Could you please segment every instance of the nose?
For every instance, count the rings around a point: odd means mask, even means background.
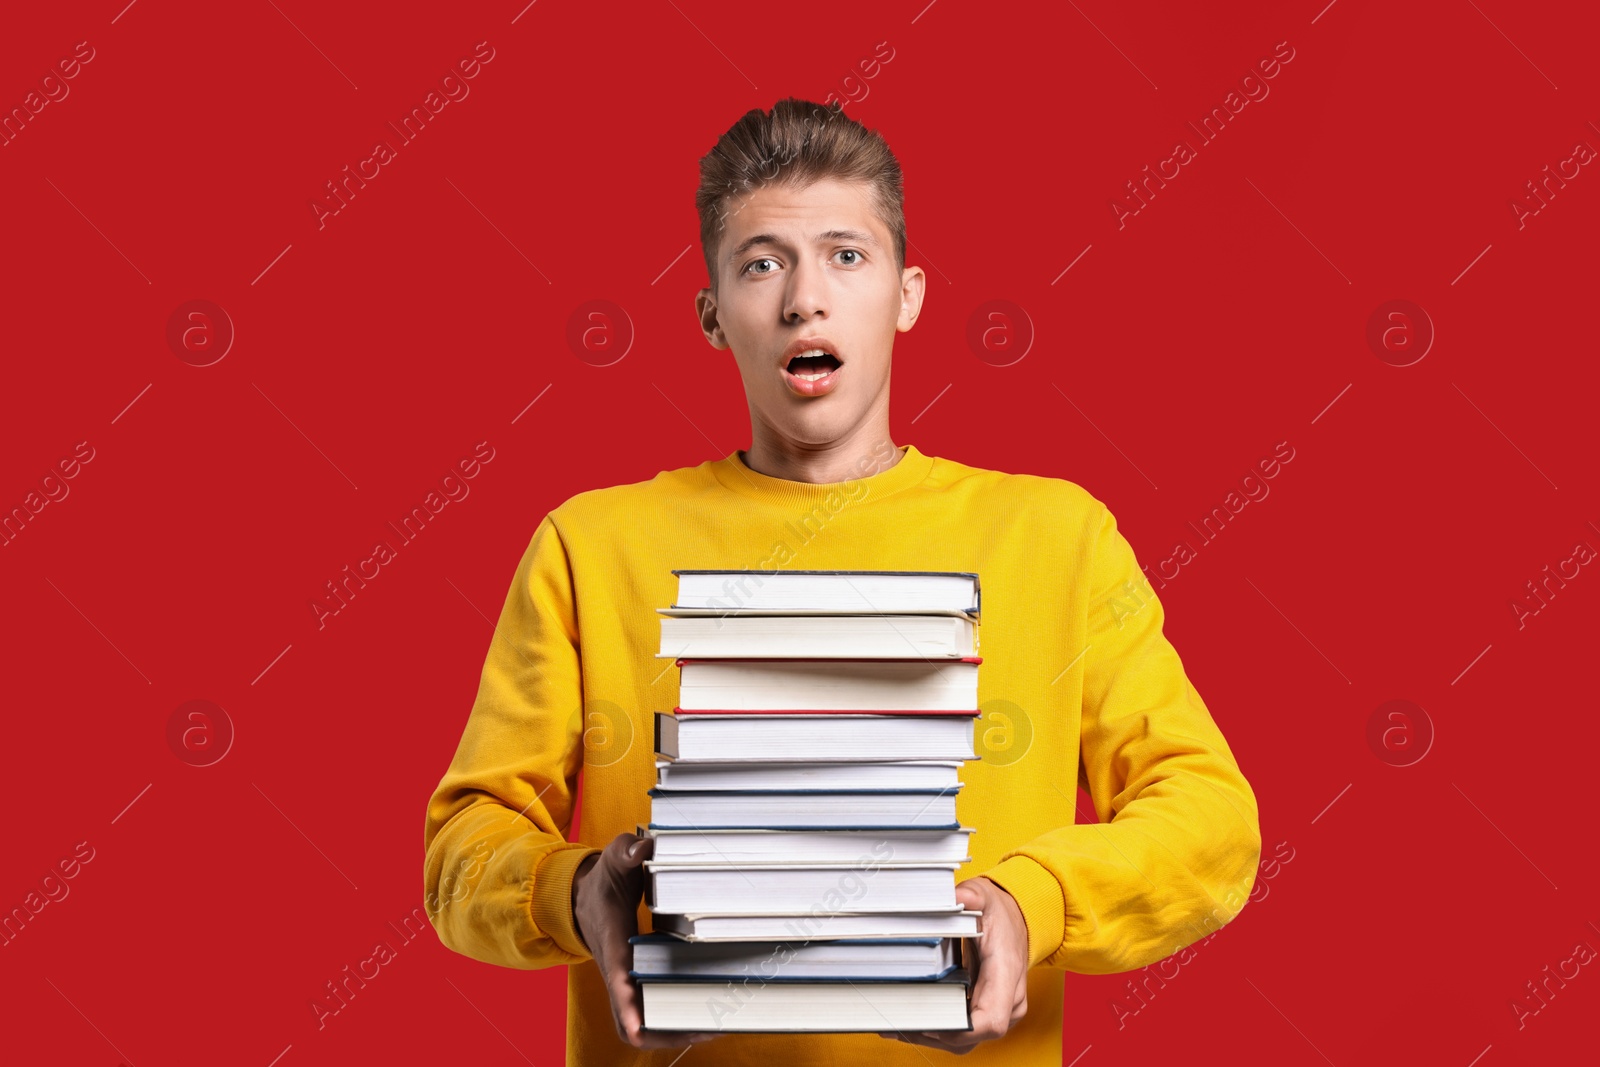
[[[819,265],[802,260],[795,265],[790,274],[783,313],[786,323],[797,324],[817,317],[826,318],[828,313],[824,271]]]

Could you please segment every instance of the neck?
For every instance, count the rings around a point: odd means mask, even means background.
[[[837,440],[821,444],[798,442],[784,437],[762,422],[753,422],[751,447],[743,453],[744,462],[750,469],[775,478],[817,484],[840,482],[873,475],[894,466],[904,455],[890,436],[886,419],[880,423],[869,421]]]

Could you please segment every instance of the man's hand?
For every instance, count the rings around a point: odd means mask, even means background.
[[[637,933],[637,907],[642,898],[645,872],[641,864],[653,854],[653,840],[622,832],[599,853],[583,860],[573,878],[573,911],[578,932],[595,961],[608,988],[617,1034],[622,1041],[641,1049],[684,1047],[713,1039],[718,1034],[686,1031],[647,1031],[643,1028],[642,999],[636,982],[627,974],[632,962],[632,948],[627,939]]]
[[[980,938],[963,939],[964,962],[971,973],[971,1031],[936,1031],[883,1033],[879,1035],[960,1054],[968,1053],[981,1042],[999,1038],[1024,1017],[1027,1009],[1026,980],[1028,969],[1027,929],[1020,908],[1008,892],[982,876],[965,880],[956,887],[957,900],[968,910],[981,910]]]

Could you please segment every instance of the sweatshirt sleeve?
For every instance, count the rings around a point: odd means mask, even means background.
[[[1059,826],[1008,852],[985,874],[1016,898],[1028,928],[1029,964],[1093,974],[1122,972],[1151,964],[1220,929],[1241,911],[1255,880],[1261,845],[1257,799],[1163,631],[1163,610],[1110,512],[1102,504],[1093,558],[1083,682],[1079,784],[1090,793],[1100,823]]]
[[[518,566],[490,642],[477,693],[455,755],[428,802],[425,824],[425,908],[442,942],[452,950],[485,962],[528,970],[592,959],[574,925],[571,897],[573,875],[584,857],[601,850],[568,841],[582,756],[580,737],[582,696],[580,650],[569,561],[553,516],[548,513],[538,526]]]

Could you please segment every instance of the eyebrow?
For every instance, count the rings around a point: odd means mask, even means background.
[[[878,243],[872,235],[863,231],[843,229],[834,229],[816,235],[813,239],[814,244],[835,241],[849,241],[874,245]],[[765,245],[783,247],[785,242],[774,234],[764,233],[754,235],[739,244],[729,255],[729,260],[736,260],[755,247]]]

